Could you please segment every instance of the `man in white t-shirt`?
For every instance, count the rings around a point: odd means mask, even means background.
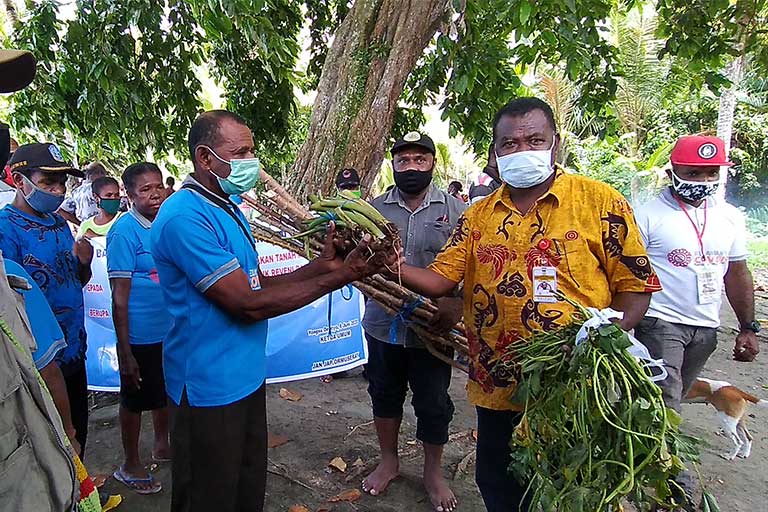
[[[654,294],[645,317],[635,329],[636,337],[647,346],[652,356],[664,359],[670,377],[660,383],[666,405],[680,411],[680,403],[716,346],[716,330],[720,323],[719,315],[723,289],[741,325],[733,353],[737,361],[753,361],[759,350],[756,334],[761,329],[754,316],[754,297],[752,276],[747,266],[746,230],[743,215],[739,210],[714,196],[719,185],[720,167],[733,165],[726,158],[723,142],[714,136],[685,136],[678,140],[671,154],[672,170],[667,171],[672,183],[659,197],[637,209],[635,215],[652,264],[664,289]]]
[[[752,362],[759,351],[756,334],[761,329],[754,316],[754,296],[752,276],[747,266],[746,230],[743,216],[740,211],[714,195],[719,186],[720,166],[729,166],[722,140],[706,136],[685,136],[678,140],[671,154],[672,169],[667,171],[672,184],[660,196],[637,209],[635,215],[653,267],[664,290],[653,294],[647,313],[635,329],[635,336],[646,346],[653,357],[663,359],[669,376],[659,383],[666,405],[680,412],[680,403],[716,347],[723,287],[740,323],[740,329],[733,353],[735,360]],[[693,475],[686,470],[675,479],[685,496],[675,496],[684,511],[696,510],[692,500]]]

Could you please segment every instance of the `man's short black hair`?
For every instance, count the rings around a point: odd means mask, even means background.
[[[211,147],[218,145],[221,141],[219,130],[220,124],[225,120],[229,120],[241,125],[247,126],[246,122],[241,117],[234,113],[224,110],[212,110],[203,113],[198,116],[192,124],[189,132],[188,141],[188,145],[191,159],[194,163],[194,155],[196,147],[200,145],[205,145]]]
[[[557,128],[553,111],[547,103],[535,97],[521,97],[513,100],[502,107],[495,115],[493,121],[493,139],[496,140],[497,126],[501,118],[505,116],[516,117],[521,117],[535,110],[541,110],[544,114],[554,132],[557,133]]]
[[[99,195],[104,188],[110,185],[113,185],[119,189],[119,184],[115,178],[109,176],[105,176],[96,179],[92,183],[92,190],[94,194]]]
[[[162,172],[156,164],[149,162],[141,162],[130,165],[126,168],[121,177],[126,190],[132,194],[135,190],[136,182],[138,177],[146,173],[156,173],[162,177]]]

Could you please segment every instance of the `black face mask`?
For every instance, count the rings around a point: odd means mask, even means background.
[[[429,186],[432,180],[433,170],[427,171],[412,170],[408,170],[399,172],[394,172],[394,180],[398,189],[408,194],[416,194],[422,191]]]

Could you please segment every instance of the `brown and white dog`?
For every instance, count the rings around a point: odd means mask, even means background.
[[[747,402],[763,407],[768,407],[768,401],[760,399],[739,389],[728,382],[697,378],[683,402],[690,403],[709,403],[715,408],[725,433],[734,443],[733,451],[720,455],[727,460],[733,460],[737,457],[746,458],[750,456],[753,438],[746,427],[746,420]]]

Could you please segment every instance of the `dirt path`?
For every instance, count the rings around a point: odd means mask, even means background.
[[[268,387],[270,432],[290,439],[287,443],[269,450],[269,476],[266,511],[285,512],[293,504],[303,504],[313,511],[324,509],[338,511],[389,511],[428,512],[431,508],[422,489],[420,475],[423,459],[415,438],[415,417],[407,404],[401,437],[402,477],[393,483],[385,494],[377,498],[366,496],[353,503],[327,503],[327,499],[345,490],[358,488],[362,475],[374,466],[377,455],[377,444],[365,382],[357,371],[352,376],[325,384],[316,379],[283,385],[304,395],[299,402],[288,402],[278,397],[279,385]],[[753,455],[747,460],[725,461],[718,455],[730,448],[728,440],[716,434],[718,426],[713,408],[703,405],[685,405],[684,411],[685,428],[709,445],[703,448],[702,472],[707,484],[717,497],[723,512],[768,512],[768,409],[750,408],[750,429],[754,437]],[[475,414],[464,394],[465,375],[455,371],[451,392],[457,407],[445,456],[445,471],[461,504],[459,510],[482,512],[484,508],[474,481],[474,466],[472,460]],[[727,309],[723,314],[723,328],[720,333],[720,346],[705,369],[703,376],[728,381],[751,393],[768,399],[768,337],[761,335],[762,349],[758,362],[750,364],[733,362],[730,357],[734,334],[728,327],[737,325],[732,313]],[[92,474],[111,474],[121,461],[120,438],[116,404],[96,409],[92,413],[86,462]],[[166,488],[160,495],[145,497],[136,495],[109,477],[103,489],[110,493],[121,493],[125,500],[118,510],[133,512],[165,511],[169,509],[170,493],[170,468],[166,463],[153,470]],[[345,473],[327,470],[327,464],[338,455],[349,465]],[[768,318],[768,299],[760,302],[758,318]],[[143,453],[149,454],[151,434],[143,437]],[[151,423],[145,414],[144,433],[149,434]],[[358,458],[363,466],[353,467]]]

